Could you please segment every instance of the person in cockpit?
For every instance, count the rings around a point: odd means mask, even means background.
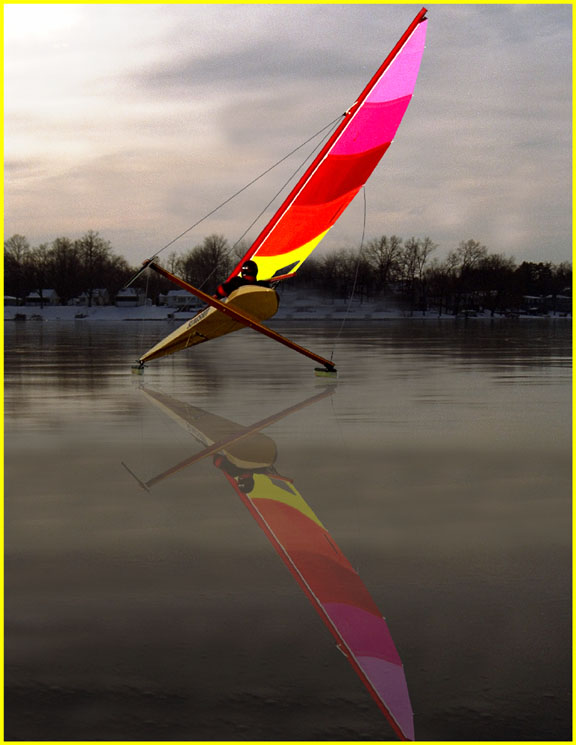
[[[231,292],[244,285],[258,285],[266,287],[270,286],[269,281],[257,281],[258,268],[256,263],[252,260],[248,260],[241,266],[241,275],[234,277],[218,286],[216,293],[214,297],[218,299],[222,299],[230,295]]]

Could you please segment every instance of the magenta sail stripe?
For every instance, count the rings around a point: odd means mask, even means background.
[[[407,739],[414,740],[414,731],[413,712],[403,668],[382,660],[368,657],[361,657],[356,660],[388,711],[395,720]]]
[[[377,617],[361,608],[342,603],[325,603],[324,608],[347,644],[355,655],[362,655],[382,659],[399,666],[402,664],[385,620],[381,616]]]
[[[427,21],[423,21],[416,29],[403,48],[366,99],[367,103],[375,103],[399,98],[412,94],[416,83],[424,47]]]
[[[404,113],[410,101],[423,53],[427,23],[425,19],[426,8],[422,8],[392,51],[366,86],[329,139],[244,256],[231,273],[230,278],[238,274],[244,260],[259,256],[276,256],[277,260],[267,263],[267,278],[285,279],[296,271],[302,261],[286,265],[283,255],[294,242],[286,243],[282,223],[290,220],[290,215],[297,207],[300,194],[310,184],[312,192],[317,192],[316,182],[330,176],[330,156],[361,154],[377,147],[384,147],[382,155],[394,137]],[[317,227],[316,235],[323,235],[331,227],[329,223]]]
[[[384,708],[394,719],[406,738],[410,740],[414,739],[413,713],[409,693],[402,663],[385,620],[357,607],[341,603],[324,603],[323,608],[351,653],[358,667],[381,702]]]
[[[336,144],[331,154],[336,155],[349,155],[361,153],[392,141],[411,99],[410,95],[405,97],[388,102],[373,104],[366,104],[358,113],[350,125],[345,135]]]

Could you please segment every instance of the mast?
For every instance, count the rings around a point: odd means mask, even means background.
[[[419,24],[426,19],[427,8],[423,7],[406,30],[397,43],[365,87],[355,102],[345,113],[341,122],[313,161],[269,222],[264,228],[247,253],[234,269],[230,275],[229,279],[237,275],[244,261],[254,256],[258,250],[267,240],[278,224],[323,162],[330,151],[353,120],[355,115],[389,66],[393,61]],[[287,274],[274,279],[283,279],[291,275]]]

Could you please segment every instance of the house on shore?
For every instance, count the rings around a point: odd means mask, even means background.
[[[146,305],[151,304],[151,301],[147,301],[146,294],[133,287],[124,288],[118,292],[115,298],[115,305],[118,307],[140,307]]]
[[[160,294],[158,299],[159,305],[174,308],[180,311],[184,311],[195,310],[201,307],[203,307],[199,300],[185,290],[180,289],[178,290],[171,290],[164,294]]]
[[[26,296],[24,304],[29,307],[55,306],[60,304],[60,299],[54,289],[42,289],[42,290],[30,293]]]
[[[108,290],[104,288],[98,288],[90,291],[85,291],[77,298],[75,298],[74,304],[80,306],[89,306],[96,307],[105,306],[110,304],[110,296]]]

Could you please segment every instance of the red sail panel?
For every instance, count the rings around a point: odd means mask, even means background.
[[[357,192],[367,180],[389,146],[388,143],[357,155],[332,155],[328,157],[320,175],[308,183],[296,201],[300,205],[319,204],[333,201],[343,194],[351,192]]]
[[[414,740],[413,714],[402,663],[387,624],[360,578],[320,521],[293,485],[273,475],[254,473],[250,489],[242,488],[240,480],[225,472],[226,477],[251,513],[336,640],[339,646],[399,737]]]
[[[352,667],[385,715],[399,737],[414,740],[413,715],[402,663],[386,623],[364,584],[322,523],[302,497],[292,482],[276,472],[272,465],[276,457],[276,448],[273,442],[259,432],[262,428],[331,394],[330,389],[245,428],[235,423],[147,388],[142,388],[145,396],[206,446],[195,458],[189,458],[145,483],[138,481],[145,488],[207,455],[220,451],[214,462],[240,497],[347,657]]]
[[[283,279],[294,274],[302,263],[315,248],[365,183],[392,142],[413,94],[425,43],[426,20],[424,7],[406,31],[344,118],[332,136],[231,274],[229,279],[238,274],[243,263],[249,259],[255,260],[259,268],[259,279]]]
[[[284,250],[280,256],[283,260],[292,253],[291,247],[297,248],[310,242],[320,233],[327,222],[334,223],[356,194],[358,190],[354,190],[346,194],[341,195],[333,201],[310,205],[302,204],[295,205],[277,228],[274,242],[270,242],[263,245],[259,253],[258,260],[259,267],[263,266],[263,257],[279,258],[276,253],[279,246]]]

